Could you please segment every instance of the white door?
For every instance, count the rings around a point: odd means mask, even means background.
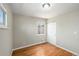
[[[52,23],[48,23],[47,26],[47,39],[48,37],[47,41],[53,44],[56,44],[56,22]]]

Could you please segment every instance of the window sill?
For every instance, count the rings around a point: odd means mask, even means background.
[[[0,26],[0,30],[1,28],[4,29],[9,27],[6,26]]]

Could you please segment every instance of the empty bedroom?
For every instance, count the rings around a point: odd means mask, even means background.
[[[0,3],[0,56],[78,56],[79,54],[79,46],[78,48],[79,44],[79,3]]]

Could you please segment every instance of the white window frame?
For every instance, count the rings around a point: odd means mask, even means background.
[[[0,28],[8,28],[7,25],[7,12],[3,4],[0,4],[0,9],[2,9],[5,14],[5,17],[4,24],[1,25],[0,23]]]

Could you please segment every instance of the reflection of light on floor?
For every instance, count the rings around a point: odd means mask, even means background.
[[[41,48],[37,48],[36,52],[37,51],[35,54],[35,55],[40,56],[44,56],[45,54],[45,49],[44,49],[40,47]]]
[[[51,53],[51,54],[55,52],[53,50],[52,52],[48,46],[46,47],[40,47],[36,49],[35,50],[36,53],[34,54],[37,56],[44,56],[47,55],[45,54],[50,55],[49,53]]]

